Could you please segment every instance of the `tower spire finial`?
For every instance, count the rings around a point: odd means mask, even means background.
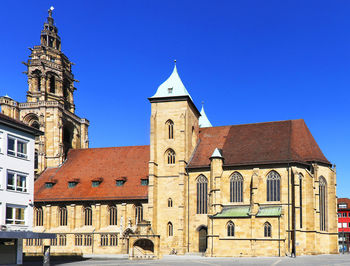
[[[52,5],[48,10],[49,17],[52,18],[52,12],[54,9],[54,8]]]

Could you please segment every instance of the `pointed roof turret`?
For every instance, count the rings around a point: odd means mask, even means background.
[[[202,108],[200,112],[199,123],[199,127],[202,128],[208,127],[212,127],[212,125],[207,117],[205,112],[204,109],[204,105],[202,102]]]
[[[176,60],[174,60],[175,63],[173,71],[169,78],[159,86],[156,93],[151,98],[175,97],[178,96],[188,96],[192,99],[190,95],[181,80],[177,71],[176,62]]]

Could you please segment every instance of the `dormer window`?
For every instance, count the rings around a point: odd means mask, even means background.
[[[116,186],[123,186],[127,179],[126,177],[118,177],[120,178],[116,178]]]
[[[68,188],[74,188],[77,184],[77,182],[73,181],[69,181],[68,184]]]
[[[104,178],[99,177],[101,178],[95,178],[91,180],[92,184],[92,187],[97,187],[102,183],[103,179]]]
[[[45,188],[52,188],[54,185],[54,183],[52,182],[46,182],[45,184]]]
[[[173,90],[173,88],[168,88],[168,93],[171,94],[172,94]]]
[[[148,179],[141,179],[141,185],[144,186],[148,186],[148,182],[149,184]]]

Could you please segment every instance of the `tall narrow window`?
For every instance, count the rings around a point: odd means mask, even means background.
[[[237,172],[234,172],[230,179],[230,201],[233,202],[243,202],[243,179],[242,175]]]
[[[50,93],[55,93],[55,78],[56,77],[52,76],[50,78]]]
[[[264,227],[264,237],[271,237],[272,233],[271,235],[271,224],[267,222],[265,222]]]
[[[114,207],[110,207],[109,210],[110,225],[117,225],[117,207],[113,206]]]
[[[233,236],[231,237],[235,236],[235,226],[233,222],[231,221],[229,221],[227,225],[227,236]]]
[[[200,175],[197,180],[197,214],[206,214],[207,212],[207,196],[208,182],[206,177],[202,175]]]
[[[280,176],[276,171],[272,171],[268,174],[267,179],[267,201],[280,201]]]
[[[302,177],[303,177],[300,173],[299,175],[299,195],[300,209],[299,207],[300,215],[300,228],[304,227],[303,226],[302,214],[303,214],[302,210],[303,206],[302,189]]]
[[[37,81],[37,91],[41,91],[41,77],[39,76],[36,77]]]
[[[35,226],[43,226],[43,210],[40,206],[39,208],[36,208],[35,211]]]
[[[172,149],[168,149],[170,150],[167,150],[166,154],[167,164],[175,164],[175,153]]]
[[[322,175],[319,179],[319,201],[320,219],[320,230],[322,231],[326,231],[327,229],[327,221],[326,217],[327,211],[327,183],[324,177]]]
[[[59,210],[59,225],[62,226],[67,226],[67,208],[65,207],[61,207]]]
[[[167,226],[168,228],[168,236],[173,236],[173,226],[171,222],[168,222]]]
[[[142,206],[135,206],[135,219],[136,223],[138,223],[142,221],[143,219],[143,210]]]
[[[168,131],[168,137],[169,139],[173,139],[174,137],[174,124],[172,120],[168,120],[166,123],[166,124]]]
[[[0,131],[0,153],[4,152],[3,151],[3,132]]]
[[[85,225],[87,226],[91,226],[92,224],[92,209],[90,207],[86,207],[84,210],[84,217]]]
[[[171,198],[169,198],[168,201],[168,207],[173,207],[173,202]]]

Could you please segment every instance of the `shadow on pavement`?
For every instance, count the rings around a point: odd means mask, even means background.
[[[89,259],[85,258],[81,257],[83,256],[57,256],[51,255],[50,258],[50,265],[60,265],[60,264],[73,262],[80,261],[84,261]],[[23,256],[23,265],[28,266],[30,265],[31,266],[43,265],[43,256]]]

